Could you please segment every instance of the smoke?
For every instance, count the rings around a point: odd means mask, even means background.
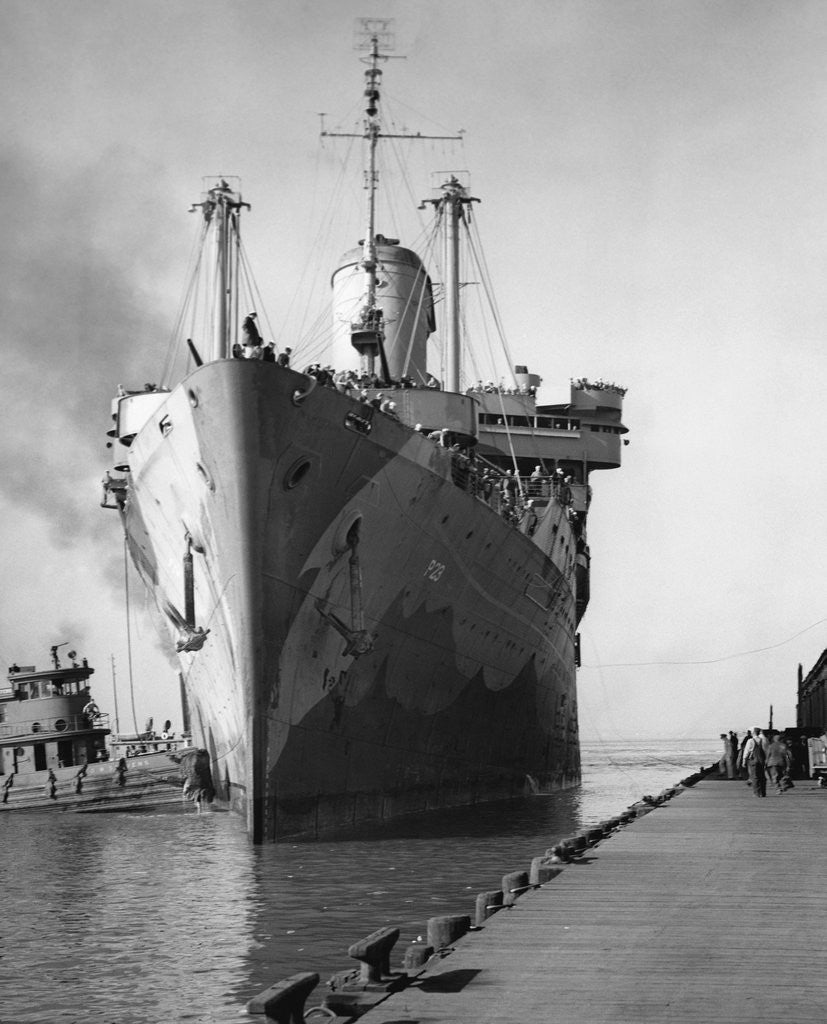
[[[99,507],[99,481],[110,462],[105,433],[110,424],[110,404],[118,384],[154,380],[152,370],[161,364],[171,316],[153,297],[153,282],[164,303],[164,238],[151,242],[145,211],[152,208],[147,183],[155,171],[132,153],[109,152],[95,166],[62,179],[27,161],[4,166],[4,184],[9,214],[0,242],[0,255],[5,272],[0,284],[4,316],[0,327],[4,364],[3,402],[0,411],[0,493],[22,511],[38,513],[50,523],[53,543],[63,547],[100,534],[104,513]]]

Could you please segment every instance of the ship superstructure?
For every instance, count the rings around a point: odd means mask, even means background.
[[[409,812],[554,789],[580,780],[575,667],[577,625],[589,599],[589,553],[586,536],[591,471],[620,465],[622,388],[575,380],[567,404],[539,405],[540,377],[517,365],[509,385],[464,381],[461,360],[457,247],[474,198],[455,176],[448,176],[433,204],[445,237],[444,330],[448,340],[443,381],[429,371],[427,337],[435,329],[434,288],[419,256],[376,231],[373,200],[368,201],[367,231],[333,273],[335,337],[328,365],[314,364],[300,372],[263,340],[257,317],[240,309],[234,296],[242,196],[225,178],[212,183],[198,207],[214,241],[218,279],[215,340],[191,339],[194,368],[175,386],[120,392],[113,405],[114,471],[105,478],[105,505],[119,510],[134,563],[161,611],[180,659],[194,743],[208,750],[218,796],[243,814],[254,842]],[[367,62],[365,135],[372,147],[379,141],[379,40],[374,36]]]

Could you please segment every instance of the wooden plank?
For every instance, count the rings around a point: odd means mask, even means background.
[[[810,781],[798,781],[792,791],[757,799],[742,781],[705,780],[604,841],[542,888],[522,896],[514,908],[489,918],[484,928],[463,938],[451,954],[428,968],[412,986],[392,996],[361,1018],[367,1024],[465,1024],[547,1024],[555,1020],[599,1024],[707,1024],[720,1019],[732,1024],[786,1021],[823,1024],[827,997],[827,792]]]

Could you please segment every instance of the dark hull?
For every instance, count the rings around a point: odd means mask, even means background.
[[[465,804],[570,785],[579,780],[574,654],[576,611],[575,541],[563,510],[552,503],[531,538],[453,481],[449,453],[388,416],[375,416],[369,436],[349,428],[346,417],[360,406],[334,390],[318,388],[296,401],[307,378],[272,365],[229,359],[202,366],[174,390],[137,433],[129,452],[130,484],[124,517],[131,553],[174,637],[181,637],[188,595],[183,560],[188,544],[194,552],[194,623],[210,631],[202,649],[180,655],[195,744],[209,749],[219,796],[246,816],[248,831],[256,841],[437,807]],[[348,653],[342,626],[354,630],[358,621],[373,638],[372,650]],[[347,542],[357,524],[358,562]]]

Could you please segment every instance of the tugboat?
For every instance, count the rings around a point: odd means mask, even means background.
[[[78,662],[76,651],[68,651],[69,666],[60,665],[59,644],[51,647],[52,668],[38,671],[35,666],[9,666],[7,687],[0,690],[0,810],[46,808],[80,811],[154,805],[179,801],[184,784],[185,795],[209,799],[209,783],[192,784],[199,752],[189,744],[189,736],[156,736],[151,730],[133,737],[112,737],[108,714],[102,713],[93,698],[88,681],[95,672],[85,657]]]

